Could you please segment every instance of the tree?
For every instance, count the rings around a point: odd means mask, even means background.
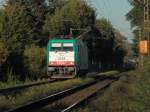
[[[44,72],[44,70],[47,71],[43,68],[45,68],[46,62],[45,58],[46,52],[44,48],[40,48],[39,46],[32,45],[31,47],[27,47],[24,52],[24,63],[28,76],[28,78],[34,78],[32,79],[37,78],[38,78],[42,77],[44,73],[46,74],[46,72]]]
[[[8,4],[5,8],[5,13],[3,23],[2,34],[2,38],[5,38],[7,41],[8,45],[9,45],[12,52],[22,52],[20,51],[24,50],[25,46],[30,45],[32,42],[32,33],[33,31],[31,26],[30,25],[30,18],[27,13],[26,8],[25,6],[20,4],[20,3],[15,2],[14,4]]]
[[[13,68],[15,73],[18,74],[20,74],[22,71],[23,67],[22,54],[26,46],[30,46],[33,42],[33,38],[32,37],[33,31],[31,23],[31,18],[28,14],[28,11],[26,10],[26,6],[24,2],[18,2],[14,0],[9,0],[7,4],[4,9],[4,18],[2,22],[2,33],[1,37],[7,40],[7,46],[8,46],[10,51],[10,55],[8,59],[9,62],[7,67],[9,67],[9,66]],[[22,66],[21,68],[19,67]],[[18,69],[19,68],[21,69]]]
[[[4,16],[4,10],[2,9],[0,9],[0,39],[1,37],[2,28]]]
[[[111,22],[104,18],[100,18],[102,19],[97,19],[96,22],[95,27],[96,25],[96,29],[97,27],[103,34],[104,35],[108,35],[108,38],[109,37],[112,30],[114,29],[111,23]],[[108,33],[109,33],[110,34],[108,34]]]
[[[96,22],[95,27],[95,31],[96,29],[101,33],[97,33],[97,37],[92,41],[93,40],[89,40],[92,42],[93,46],[92,48],[93,54],[94,59],[96,59],[95,62],[97,62],[101,63],[103,68],[105,69],[109,69],[113,67],[114,64],[119,67],[122,67],[120,66],[123,62],[124,58],[127,54],[127,49],[128,51],[126,44],[127,46],[127,42],[125,41],[125,37],[118,31],[116,30],[118,29],[113,28],[112,24],[104,18],[100,18],[102,19],[97,19]],[[92,35],[91,38],[93,37]],[[95,32],[94,34],[96,34]]]
[[[134,28],[133,32],[134,36],[133,43],[133,49],[135,53],[138,53],[138,47],[139,35],[138,31],[139,33],[139,29],[141,29],[141,31],[143,31],[143,27],[144,23],[143,24],[144,20],[143,13],[144,7],[143,5],[144,1],[140,1],[140,3],[136,2],[132,0],[129,0],[129,2],[133,7],[127,14],[126,16],[127,20],[131,23],[131,27]]]
[[[141,28],[143,28],[143,18],[144,20],[143,14],[143,10],[144,8],[142,4],[138,4],[138,5],[134,3],[136,2],[133,1],[129,1],[130,3],[133,7],[126,15],[127,20],[130,21],[132,29],[133,27],[137,27],[137,26]]]
[[[53,36],[59,34],[61,33],[59,32],[63,32],[63,34],[68,35],[70,28],[86,28],[90,26],[93,26],[95,21],[95,13],[93,9],[89,6],[87,5],[85,1],[81,0],[70,0],[65,3],[65,5],[60,9],[56,9],[55,13],[52,17],[52,15],[47,15],[44,28],[47,33],[51,36]]]
[[[48,15],[53,15],[55,13],[56,9],[60,9],[65,5],[66,1],[67,0],[48,0],[48,12],[49,10]]]
[[[139,29],[135,29],[133,32],[135,38],[133,40],[132,48],[135,54],[138,54],[139,52]]]
[[[5,10],[7,14],[8,18],[9,18],[11,14],[13,17],[14,18],[18,16],[17,12],[21,12],[20,13],[20,17],[18,17],[19,19],[22,18],[22,20],[15,20],[15,22],[11,24],[16,24],[16,22],[20,22],[26,24],[26,28],[23,29],[30,31],[28,30],[32,30],[30,32],[30,36],[27,36],[32,38],[32,43],[40,44],[40,40],[42,40],[43,36],[43,25],[45,24],[44,20],[45,22],[45,17],[48,12],[48,8],[46,2],[46,0],[20,0],[22,1],[14,0],[8,0],[7,4],[5,8]],[[11,11],[11,9],[13,9],[16,11]],[[19,28],[17,29],[22,29],[24,28],[20,25],[23,28]],[[19,31],[18,33],[20,33]]]
[[[43,36],[43,25],[45,24],[44,20],[45,22],[45,17],[48,12],[48,7],[46,3],[46,0],[30,0],[26,3],[28,4],[27,8],[28,12],[28,15],[30,15],[32,19],[32,28],[33,32],[32,37],[35,43],[40,44],[40,40],[42,40]]]
[[[99,46],[97,49],[97,57],[101,57],[99,58],[102,63],[105,64],[111,63],[113,59],[114,46],[115,38],[113,30],[114,30],[114,29],[111,23],[109,23],[111,22],[107,20],[104,18],[100,18],[102,19],[97,19],[96,22],[95,27],[96,25],[96,27],[101,33],[102,34],[101,39],[99,42],[97,40],[97,46]]]
[[[0,80],[5,79],[3,78],[7,76],[4,76],[4,74],[5,70],[3,69],[7,62],[8,58],[10,54],[10,52],[6,42],[4,39],[0,39]]]
[[[4,39],[0,39],[0,67],[7,61],[9,54],[9,49],[5,40]]]

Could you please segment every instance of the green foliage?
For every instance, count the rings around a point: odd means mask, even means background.
[[[5,69],[5,65],[7,65],[8,59],[10,55],[10,51],[8,47],[7,43],[4,39],[0,38],[0,80],[5,80],[6,81],[8,77],[4,72],[5,71],[4,67]]]
[[[0,9],[0,38],[1,38],[2,26],[3,25],[4,13],[3,9]]]
[[[19,49],[24,49],[26,45],[27,46],[33,43],[39,44],[41,43],[39,43],[43,36],[43,30],[42,28],[44,24],[45,16],[48,10],[45,0],[35,0],[25,1],[9,0],[7,3],[6,7],[4,9],[5,14],[4,16],[3,27],[2,36],[5,38],[9,39],[10,43],[15,43],[14,49],[18,48]]]
[[[131,50],[130,47],[131,47],[129,43],[126,41],[126,37],[121,34],[120,32],[115,29],[114,34],[115,36],[114,49],[118,47],[123,48],[121,49],[125,52],[127,52],[131,54]]]
[[[25,6],[20,6],[22,5],[15,3],[17,4],[10,5],[8,4],[5,9],[5,13],[3,23],[2,34],[2,38],[8,39],[7,40],[7,42],[10,48],[11,52],[15,52],[19,53],[23,51],[25,47],[26,46],[31,44],[32,42],[32,29],[30,25],[28,16],[26,10]]]
[[[101,32],[105,34],[113,30],[113,27],[111,23],[109,22],[111,21],[108,21],[104,18],[100,18],[102,19],[97,19],[96,22],[96,27],[101,30]]]
[[[27,0],[28,7],[27,5],[27,10],[30,10],[28,11],[28,15],[30,15],[31,19],[32,20],[28,22],[32,23],[32,28],[33,32],[32,33],[32,37],[34,41],[36,44],[40,44],[40,40],[42,39],[43,35],[43,25],[45,24],[44,20],[45,22],[45,17],[48,12],[48,7],[46,3],[46,0],[29,0],[28,2]]]
[[[131,53],[131,49],[129,49],[129,45],[125,39],[125,38],[117,29],[113,28],[112,24],[104,18],[100,18],[102,19],[97,19],[96,22],[95,26],[98,31],[99,31],[101,35],[97,35],[99,39],[93,42],[95,43],[93,50],[94,48],[94,54],[95,56],[98,60],[95,62],[100,61],[104,64],[102,65],[110,66],[116,64],[117,68],[120,68],[123,63],[124,58],[127,54]],[[99,50],[100,49],[102,50]]]
[[[6,69],[2,71],[4,72],[2,73],[6,73],[8,68],[8,67],[12,67],[13,69],[14,74],[18,74],[22,73],[23,68],[23,64],[22,54],[26,46],[28,46],[32,44],[33,42],[32,34],[33,30],[32,27],[31,18],[28,14],[28,12],[26,6],[23,2],[14,0],[9,0],[7,4],[4,9],[4,16],[2,21],[2,25],[1,38],[5,40],[7,40],[7,47],[9,48],[10,54],[8,58],[8,62],[5,66]],[[18,69],[19,67],[20,69]],[[21,65],[21,68],[20,67]]]
[[[144,20],[143,15],[143,6],[142,5],[138,5],[132,4],[133,8],[128,12],[126,16],[127,20],[131,22],[131,24],[132,28],[138,26],[142,28],[143,26],[143,18]]]
[[[1,17],[0,19],[0,23],[2,21],[2,31],[0,27],[1,33],[1,38],[7,40],[7,47],[9,48],[10,54],[8,58],[8,62],[7,65],[5,65],[6,70],[3,70],[3,73],[6,73],[9,66],[13,68],[13,72],[21,77],[24,75],[25,75],[23,65],[23,53],[26,47],[30,46],[32,44],[36,44],[38,45],[41,38],[42,32],[43,32],[42,27],[44,23],[45,15],[46,11],[44,10],[47,10],[45,1],[43,0],[38,1],[32,0],[28,1],[24,0],[23,1],[13,0],[8,0],[6,3],[6,5],[2,11],[3,11],[3,17],[1,21]],[[1,24],[0,26],[1,28]]]
[[[133,39],[133,43],[132,48],[137,55],[139,52],[139,29],[135,29],[133,32],[135,38]]]
[[[25,50],[24,53],[24,64],[26,68],[29,73],[28,72],[29,76],[29,77],[38,78],[43,77],[41,76],[46,74],[46,72],[44,72],[44,68],[46,64],[45,55],[46,57],[46,52],[44,48],[39,48],[41,47],[33,45],[29,48],[28,46]]]
[[[63,5],[64,7],[66,0],[48,0],[48,15],[53,15],[55,13],[56,9],[58,9],[62,8]]]
[[[2,39],[0,39],[0,67],[7,61],[10,51],[9,52],[8,46],[6,42],[7,41],[5,41]]]
[[[5,76],[5,80],[7,80],[7,82],[11,82],[16,84],[18,80],[17,77],[18,76],[15,76],[13,72],[13,68],[8,68]]]
[[[93,9],[89,6],[87,5],[85,1],[81,0],[68,0],[65,5],[60,9],[56,9],[55,13],[52,17],[52,15],[47,15],[44,28],[47,33],[51,36],[58,34],[63,34],[68,35],[70,32],[70,28],[86,28],[86,27],[94,25],[95,17],[95,13]]]

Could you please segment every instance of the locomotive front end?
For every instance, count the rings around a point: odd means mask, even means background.
[[[52,78],[70,78],[75,77],[75,53],[74,42],[70,40],[54,40],[50,42],[48,46],[48,67],[47,71],[49,75],[51,75]]]

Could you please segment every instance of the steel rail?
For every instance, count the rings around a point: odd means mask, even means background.
[[[96,83],[97,83],[98,80],[94,81],[92,81],[82,85],[81,86],[77,86],[70,89],[65,90],[49,96],[33,102],[31,102],[27,104],[17,107],[13,109],[11,109],[7,111],[4,112],[27,112],[33,110],[38,108],[36,107],[41,108],[49,104],[53,103],[53,102],[65,97],[78,91],[80,91],[80,90],[85,88]]]
[[[29,84],[19,85],[12,87],[0,89],[0,95],[2,95],[10,93],[14,91],[22,90],[28,88],[42,85],[54,82],[59,81],[57,79],[53,79],[51,80],[45,81],[33,83]]]
[[[69,106],[66,108],[60,111],[61,112],[71,112],[72,110],[77,108],[82,104],[88,100],[92,97],[94,97],[96,94],[97,93],[101,90],[103,90],[108,87],[110,86],[110,85],[113,81],[114,80],[109,80],[108,83],[105,84],[100,88],[96,91],[90,93],[92,94],[87,95],[87,96],[82,98]]]
[[[9,110],[5,111],[6,112],[26,112],[33,111],[37,109],[39,109],[43,107],[53,103],[61,99],[71,95],[82,90],[83,89],[89,88],[88,87],[93,85],[101,81],[107,80],[111,80],[113,81],[118,80],[118,79],[120,76],[117,78],[109,78],[97,79],[93,81],[91,81],[87,83],[83,84],[79,86],[71,87],[73,88],[67,89],[62,91],[48,96],[35,101],[29,102],[26,104],[16,107],[13,108]],[[77,102],[73,105],[72,104],[71,109],[69,105],[68,109],[67,109],[63,112],[68,111],[73,108],[80,104],[80,102],[82,102],[86,99],[83,99],[83,101]],[[61,108],[62,112],[64,111]],[[91,93],[91,95],[89,97],[93,95]],[[107,85],[109,85],[108,83]]]

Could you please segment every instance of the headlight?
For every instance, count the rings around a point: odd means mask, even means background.
[[[48,67],[48,71],[51,71],[49,72],[56,70],[52,67]]]

